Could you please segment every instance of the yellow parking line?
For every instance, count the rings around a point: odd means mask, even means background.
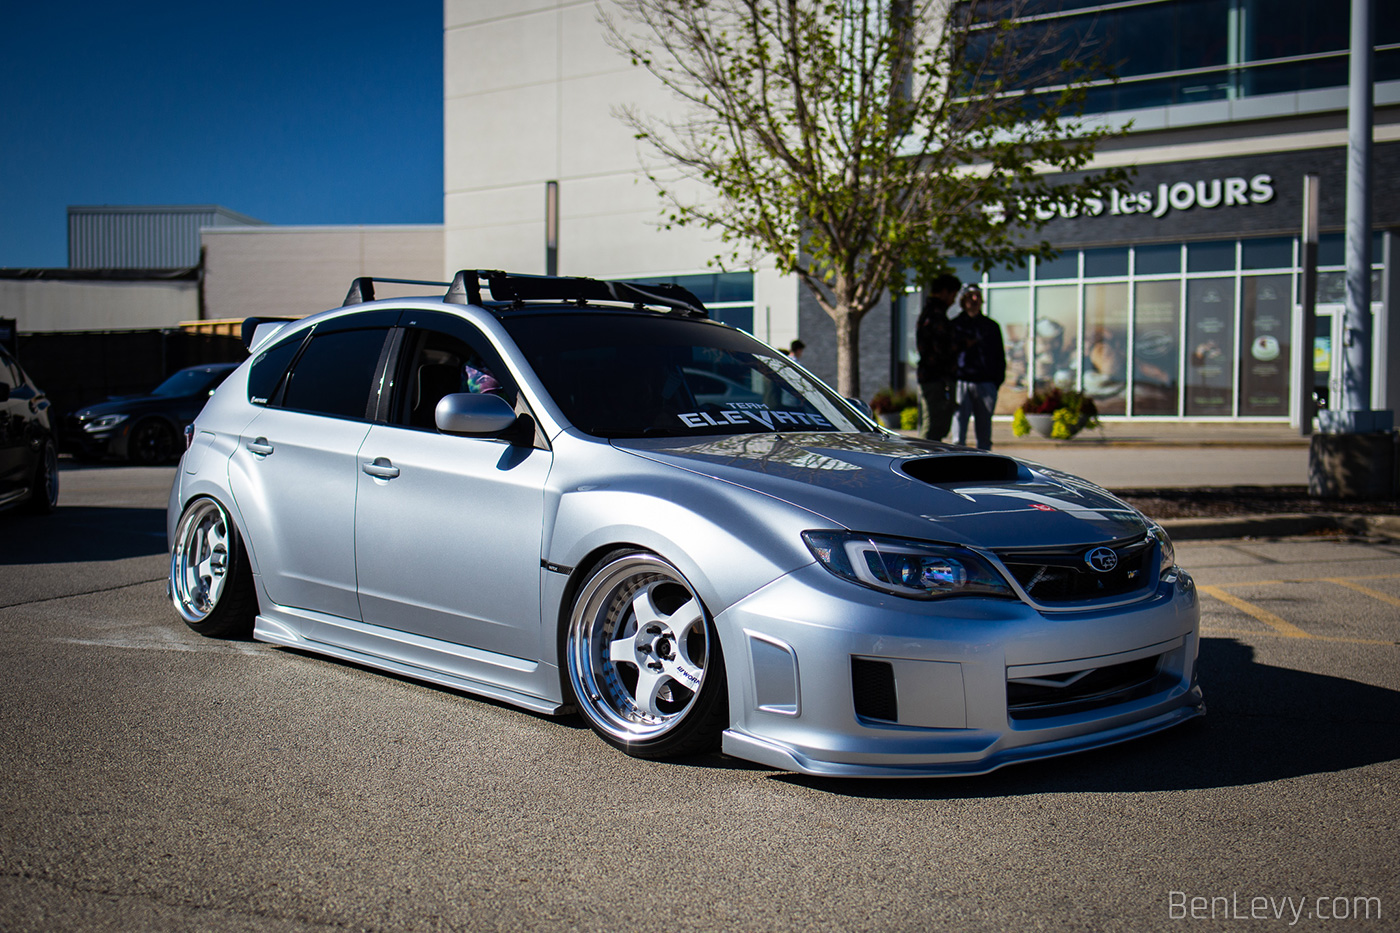
[[[1244,612],[1267,625],[1283,636],[1297,638],[1312,638],[1309,634],[1274,614],[1264,609],[1232,595],[1215,585],[1199,586],[1200,591]]]
[[[1228,637],[1249,638],[1262,636],[1267,637],[1297,637],[1270,631],[1253,630],[1249,631],[1228,629],[1209,626],[1203,626],[1201,630],[1202,637]],[[1393,647],[1400,647],[1400,642],[1332,636],[1307,635],[1308,640],[1323,642],[1366,645]]]
[[[1329,582],[1342,586],[1400,608],[1400,599],[1354,582],[1350,579],[1336,578],[1325,578],[1325,582]]]

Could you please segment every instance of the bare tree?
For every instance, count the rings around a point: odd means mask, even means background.
[[[1018,17],[1020,0],[615,0],[621,16],[603,16],[612,44],[650,72],[686,104],[684,117],[669,120],[626,108],[621,115],[665,163],[709,190],[693,199],[663,181],[664,168],[649,173],[667,201],[667,225],[699,224],[720,232],[726,247],[719,263],[753,265],[758,254],[772,255],[781,271],[795,273],[836,324],[838,391],[859,394],[859,324],[890,287],[902,287],[908,271],[922,281],[947,268],[947,256],[972,257],[980,269],[1054,255],[1048,242],[1027,242],[1059,205],[1072,211],[1125,179],[1117,169],[1066,181],[1046,174],[1082,171],[1107,131],[1078,121],[1087,81],[1104,74],[1080,43],[1065,39],[1045,17]]]

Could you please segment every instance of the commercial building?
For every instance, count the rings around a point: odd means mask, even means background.
[[[979,275],[953,256],[964,278],[983,282],[991,316],[1004,327],[1011,373],[998,407],[1008,413],[1036,386],[1054,382],[1088,390],[1108,417],[1139,418],[1288,420],[1296,404],[1292,368],[1298,307],[1302,176],[1321,176],[1321,269],[1315,353],[1324,395],[1339,313],[1347,105],[1347,5],[1292,0],[1055,0],[1035,5],[1056,27],[1096,42],[1105,60],[1121,62],[1118,82],[1104,82],[1091,92],[1087,109],[1112,125],[1131,125],[1128,135],[1103,147],[1091,168],[1118,165],[1137,169],[1128,197],[1109,196],[1078,216],[1053,218],[1043,233],[1062,253],[1054,261]],[[676,277],[716,288],[701,297],[729,297],[721,315],[779,346],[798,336],[809,346],[803,362],[825,377],[835,377],[834,327],[795,280],[766,269],[705,280],[719,245],[703,229],[662,230],[658,197],[639,167],[647,156],[615,114],[628,104],[650,113],[672,113],[677,104],[647,74],[608,46],[594,0],[481,1],[445,3],[445,273],[467,266],[545,272],[547,189],[557,182],[558,272],[609,277]],[[1376,4],[1373,216],[1374,406],[1400,410],[1400,288],[1394,231],[1400,222],[1400,8]],[[902,383],[915,360],[911,333],[920,298],[915,292],[871,313],[862,324],[862,387],[867,396],[884,383]]]

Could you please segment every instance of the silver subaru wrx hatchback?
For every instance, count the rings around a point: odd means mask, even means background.
[[[252,356],[214,394],[195,423],[169,499],[170,591],[176,611],[194,631],[293,646],[555,715],[578,710],[603,740],[636,757],[682,756],[714,750],[786,770],[829,776],[961,775],[1123,741],[1180,723],[1205,712],[1195,673],[1200,631],[1197,595],[1162,528],[1092,483],[1004,456],[904,438],[884,431],[793,361],[741,331],[710,321],[696,297],[677,287],[464,271],[441,298],[373,300],[373,280],[357,279],[345,306],[297,321],[244,326]]]

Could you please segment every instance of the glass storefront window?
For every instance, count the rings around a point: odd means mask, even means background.
[[[1079,254],[1077,250],[1072,250],[1064,253],[1052,260],[1036,260],[1036,280],[1069,279],[1079,278]]]
[[[1177,281],[1138,282],[1135,287],[1135,311],[1133,329],[1133,411],[1135,415],[1177,415],[1180,355],[1180,285]]]
[[[1179,274],[1181,270],[1181,244],[1166,244],[1164,245],[1139,246],[1134,249],[1135,257],[1134,273],[1138,275]]]
[[[1242,241],[1242,269],[1290,269],[1294,267],[1293,250],[1294,239],[1286,237]]]
[[[1063,389],[1076,387],[1077,381],[1078,315],[1078,287],[1074,285],[1039,286],[1035,290],[1035,317],[1034,332],[1035,373],[1034,386],[1037,391],[1053,385]]]
[[[1129,272],[1129,250],[1125,247],[1087,250],[1083,251],[1084,259],[1084,277],[1089,278],[1128,276]]]
[[[1121,415],[1126,413],[1127,367],[1127,343],[1129,316],[1129,291],[1127,282],[1086,285],[1084,297],[1084,332],[1082,368],[1082,386],[1085,393],[1094,399],[1101,415]]]
[[[1241,304],[1241,346],[1244,350],[1240,358],[1240,414],[1256,416],[1286,416],[1289,412],[1290,363],[1291,357],[1292,275],[1245,276],[1242,281]]]
[[[1190,243],[1187,248],[1187,273],[1233,271],[1236,267],[1236,243],[1232,241]]]
[[[1068,251],[1059,261],[1077,264],[1077,275],[1045,262],[1034,267],[1034,282],[990,283],[985,288],[988,313],[1003,326],[1009,373],[996,413],[1009,415],[1028,393],[1054,385],[1080,388],[1095,399],[1101,415],[1116,416],[1287,418],[1293,409],[1291,324],[1299,279],[1297,238],[1284,236]],[[1324,262],[1318,276],[1319,316],[1332,315],[1345,301],[1345,272]],[[1380,304],[1384,274],[1380,237],[1376,239],[1371,274],[1372,308]],[[1323,257],[1340,258],[1342,236],[1331,233],[1323,237]],[[1320,342],[1319,387],[1324,393],[1328,347]]]
[[[1002,266],[992,268],[988,274],[988,280],[993,283],[1008,282],[1024,282],[1029,280],[1029,265],[1023,267],[1009,268]]]
[[[1011,414],[1018,408],[1029,394],[1028,381],[1028,358],[1030,343],[1030,288],[1013,288],[989,289],[985,293],[986,313],[1001,326],[1007,362],[1006,378],[998,397],[995,414]]]
[[[1233,414],[1233,362],[1235,357],[1234,310],[1234,278],[1194,279],[1187,283],[1186,349],[1187,353],[1185,412],[1186,416],[1225,416]]]

